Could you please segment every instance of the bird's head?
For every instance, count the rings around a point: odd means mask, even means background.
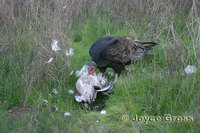
[[[93,61],[91,61],[88,66],[88,71],[89,75],[93,75],[94,72],[97,67],[97,64]]]

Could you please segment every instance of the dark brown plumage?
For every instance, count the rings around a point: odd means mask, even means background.
[[[125,67],[125,65],[127,65],[131,63],[133,61],[140,60],[145,55],[150,55],[146,53],[153,48],[151,47],[158,45],[157,43],[151,42],[143,42],[137,41],[129,37],[121,36],[105,36],[100,38],[93,43],[90,48],[89,53],[91,57],[91,60],[95,62],[100,71],[100,72],[104,73],[106,70],[106,68],[110,67],[114,69],[114,70],[117,74],[121,74],[121,72]]]

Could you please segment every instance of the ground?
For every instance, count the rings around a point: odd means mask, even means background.
[[[158,1],[128,0],[124,1],[118,0],[114,0],[106,1],[102,0],[94,1],[88,0],[82,1],[76,0],[44,1],[32,1],[30,2],[21,0],[10,2],[6,0],[2,0],[0,8],[0,131],[4,133],[17,132],[45,133],[58,132],[146,132],[150,133],[161,132],[169,133],[172,132],[188,132],[195,133],[200,132],[200,82],[199,45],[200,36],[199,9],[199,2],[195,0]],[[95,101],[94,106],[106,105],[99,110],[88,110],[84,108],[82,104],[76,102],[73,95],[68,93],[69,90],[76,90],[75,85],[77,78],[75,72],[90,62],[89,49],[93,42],[99,38],[106,35],[113,35],[128,36],[143,41],[152,41],[160,44],[153,49],[150,53],[156,55],[152,57],[145,57],[131,65],[127,66],[125,71],[123,71],[114,87],[114,91],[108,96],[103,96],[99,95]],[[168,114],[172,116],[191,117],[195,118],[191,121],[184,121],[180,120],[172,121],[149,121],[146,123],[140,120],[132,121],[137,114],[140,118],[155,117],[163,117]],[[56,52],[51,49],[52,40],[57,40],[60,50]],[[187,74],[185,68],[189,65],[196,67],[197,71],[192,73]],[[114,78],[108,76],[112,69],[108,69],[105,74],[109,81],[114,81]],[[72,47],[74,53],[72,56],[65,50],[70,50]],[[101,114],[101,109],[106,110],[106,114]],[[72,115],[64,116],[64,113]],[[48,59],[53,59],[50,63]],[[100,71],[96,70],[96,74]]]
[[[14,106],[8,110],[7,109],[9,120],[10,120],[14,122],[16,121],[20,121],[22,118],[23,117],[27,114],[32,114],[33,112],[32,108],[30,107],[23,107],[23,105],[16,105]]]

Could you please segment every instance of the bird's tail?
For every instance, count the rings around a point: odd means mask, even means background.
[[[153,47],[159,45],[158,43],[152,42],[142,42],[142,44],[145,48],[145,50],[144,55],[151,56],[151,54],[148,54],[149,51],[153,49]]]

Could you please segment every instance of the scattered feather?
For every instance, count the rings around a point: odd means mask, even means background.
[[[66,56],[73,56],[74,55],[73,48],[68,49],[70,50],[66,50],[65,54],[66,52]]]
[[[76,76],[79,77],[83,75],[88,74],[88,66],[86,65],[84,65],[81,70],[76,71]]]
[[[54,94],[58,94],[58,92],[56,88],[53,88],[53,92]]]
[[[191,74],[197,72],[197,68],[194,66],[189,65],[185,68],[185,72],[188,74]]]
[[[143,73],[146,73],[146,69],[144,67],[142,70]]]
[[[48,101],[47,100],[43,100],[43,102],[48,103]]]
[[[67,6],[66,5],[62,7],[64,10]]]
[[[97,121],[96,119],[96,123],[99,123],[98,119]]]
[[[153,27],[151,23],[150,22],[147,26],[150,28]]]
[[[53,61],[53,57],[52,57],[45,63],[51,63]]]
[[[73,69],[70,74],[71,76],[74,72],[74,71]]]
[[[62,49],[58,46],[57,42],[58,44],[58,40],[53,39],[52,41],[51,48],[52,46],[52,50],[56,52],[61,50]]]
[[[101,114],[105,115],[106,114],[106,110],[102,110],[101,113]]]
[[[72,115],[68,112],[65,112],[64,115],[64,117],[67,117]]]
[[[75,100],[78,102],[82,102],[83,100],[81,96],[77,95],[75,95]]]
[[[68,90],[68,93],[72,95],[74,94],[74,91],[72,90]]]
[[[55,111],[58,111],[58,108],[55,106],[54,105]]]

